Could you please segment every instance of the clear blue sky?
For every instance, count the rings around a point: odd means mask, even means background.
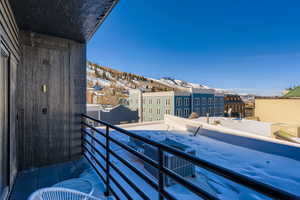
[[[232,89],[241,92],[254,93],[262,95],[271,95],[278,94],[283,89],[300,83],[300,0],[188,0],[184,1],[170,0],[121,0],[88,44],[88,59],[93,62],[124,71],[155,78],[166,77],[171,77],[219,88]]]

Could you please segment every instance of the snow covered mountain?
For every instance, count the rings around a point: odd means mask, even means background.
[[[226,90],[221,89],[213,88],[203,85],[195,83],[190,83],[183,80],[174,79],[169,77],[164,77],[159,79],[149,78],[130,73],[125,72],[121,72],[117,70],[110,68],[102,66],[89,62],[88,62],[87,66],[87,70],[88,78],[87,76],[88,83],[88,87],[93,87],[97,85],[103,88],[108,87],[115,87],[123,89],[124,91],[128,91],[130,89],[136,89],[138,88],[145,91],[183,91],[189,88],[193,88],[212,89],[216,90],[218,92],[226,93]]]
[[[169,77],[164,77],[158,80],[154,79],[152,79],[163,84],[165,84],[171,87],[174,87],[180,89],[191,88],[195,88],[212,89],[207,86],[201,85],[202,84],[191,83],[181,80],[174,79]]]

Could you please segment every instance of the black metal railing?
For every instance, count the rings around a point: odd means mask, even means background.
[[[143,199],[149,200],[154,198],[150,197],[132,180],[115,164],[111,161],[110,157],[112,156],[134,172],[138,176],[154,189],[154,190],[158,192],[158,199],[161,200],[165,199],[176,200],[178,199],[166,190],[164,178],[166,175],[189,190],[196,195],[204,199],[219,199],[219,198],[171,170],[164,166],[164,154],[168,153],[191,162],[196,166],[204,169],[217,175],[248,188],[273,199],[288,200],[300,200],[299,196],[267,184],[260,182],[256,180],[204,160],[195,156],[166,145],[141,136],[103,121],[98,120],[84,114],[82,114],[82,132],[83,134],[82,141],[85,156],[91,164],[106,186],[106,195],[112,195],[117,199],[122,199],[112,187],[112,182],[126,198],[130,200],[134,198],[120,183],[111,173],[111,168]],[[158,149],[158,160],[157,162],[153,160],[122,142],[110,136],[110,129],[121,133],[155,147]],[[113,143],[127,151],[158,170],[159,174],[157,182],[152,179],[117,153],[112,150],[110,143]],[[88,123],[87,120],[89,120],[99,124],[105,127],[105,132]],[[105,138],[105,144],[87,130],[88,129],[97,133]],[[95,142],[105,150],[105,155],[96,147]],[[99,155],[105,163],[101,162],[95,155]],[[99,167],[102,171],[102,174],[99,170]],[[90,138],[90,141],[86,138]]]

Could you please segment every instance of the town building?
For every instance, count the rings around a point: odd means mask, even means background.
[[[246,102],[245,105],[245,110],[244,114],[245,113],[244,117],[247,118],[253,118],[255,114],[254,115],[255,111],[255,105],[254,101],[252,102]]]
[[[239,95],[227,94],[224,97],[224,109],[225,116],[230,117],[245,117],[245,104],[242,99]]]
[[[149,92],[143,92],[140,90],[130,90],[129,95],[129,107],[133,110],[139,110],[140,121],[154,121],[163,120],[165,114],[168,114],[186,118],[188,118],[192,112],[196,113],[200,116],[223,116],[224,106],[224,95],[217,93],[211,89],[200,89],[190,88],[189,90],[183,91]]]
[[[104,107],[100,105],[94,104],[87,104],[87,114],[95,119],[104,121],[114,125],[115,125],[138,122],[138,111],[134,111],[123,105],[118,105],[113,107],[107,108]],[[99,124],[94,124],[95,126],[99,126]]]
[[[300,111],[300,87],[295,87],[286,92],[284,96],[280,97],[255,97],[255,116],[259,121],[268,122],[278,123],[280,126],[280,130],[283,135],[281,133],[280,137],[300,137],[300,119],[299,115]]]
[[[257,97],[255,100],[255,115],[260,121],[269,122],[285,123],[294,124],[299,124],[300,126],[300,119],[299,115],[300,111],[300,98],[261,98]]]

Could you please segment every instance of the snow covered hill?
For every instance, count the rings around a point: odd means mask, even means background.
[[[189,88],[193,88],[212,89],[216,90],[218,92],[226,93],[226,90],[213,88],[203,85],[195,83],[190,83],[183,80],[174,79],[169,77],[159,78],[161,79],[148,78],[134,74],[125,72],[121,72],[117,70],[110,68],[102,66],[89,62],[88,62],[87,66],[87,70],[88,78],[87,76],[88,83],[88,87],[93,87],[97,85],[101,87],[108,87],[112,86],[120,88],[125,91],[127,91],[130,89],[136,89],[138,88],[145,91],[183,91]]]

